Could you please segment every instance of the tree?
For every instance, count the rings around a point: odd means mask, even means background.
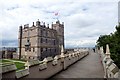
[[[114,62],[120,69],[120,22],[118,26],[116,26],[116,31],[115,32],[110,34],[111,35],[100,35],[99,39],[97,41],[97,46],[101,47],[102,46],[103,46],[104,52],[105,54],[106,50],[105,52],[106,48],[106,44],[109,44],[110,47],[111,57],[114,61]]]

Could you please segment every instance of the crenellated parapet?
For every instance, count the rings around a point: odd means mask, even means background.
[[[17,71],[13,70],[14,74],[10,74],[12,73],[8,71],[7,73],[9,73],[9,76],[12,76],[12,78],[16,78],[20,79],[27,78],[45,78],[45,79],[50,77],[61,71],[66,69],[71,65],[75,63],[83,58],[89,54],[89,51],[88,50],[84,51],[86,50],[82,51],[83,52],[79,51],[76,51],[72,53],[57,55],[53,58],[51,57],[44,58],[42,61],[36,60],[28,60],[25,64],[25,69],[24,69]],[[3,79],[5,75],[6,74],[3,74]]]
[[[108,43],[106,46],[106,53],[103,52],[103,47],[100,48],[100,51],[101,61],[103,65],[104,71],[104,78],[120,78],[120,70],[111,58],[110,55],[111,55]]]

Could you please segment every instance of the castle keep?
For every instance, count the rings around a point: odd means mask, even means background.
[[[24,26],[20,26],[19,31],[19,38],[18,36],[19,40],[18,38],[19,42],[19,58],[30,59],[37,59],[41,60],[45,58],[46,57],[52,56],[53,58],[56,55],[60,54],[61,46],[63,45],[64,48],[64,24],[62,21],[62,25],[59,20],[55,22],[57,23],[53,24],[53,22],[50,29],[49,25],[48,23],[46,27],[45,23],[41,24],[41,23],[38,19],[38,22],[37,20],[35,25],[33,21],[33,25],[30,27],[29,28],[29,24],[25,24]]]

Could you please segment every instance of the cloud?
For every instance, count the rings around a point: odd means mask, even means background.
[[[76,0],[77,1],[71,0],[67,1],[63,0],[34,0],[36,1],[32,0],[5,0],[7,1],[1,0],[0,7],[0,13],[1,11],[0,18],[0,32],[2,32],[2,36],[3,44],[7,46],[18,46],[17,43],[19,26],[21,25],[28,24],[31,26],[33,21],[37,21],[37,19],[38,19],[47,23],[51,24],[51,23],[56,21],[56,16],[53,14],[56,12],[60,13],[59,14],[59,19],[60,21],[65,23],[65,45],[66,47],[85,46],[94,46],[96,43],[97,38],[98,40],[99,35],[104,34],[108,34],[114,31],[115,30],[115,26],[117,23],[117,5],[118,0],[102,0],[104,1],[98,0],[82,0],[84,1]]]

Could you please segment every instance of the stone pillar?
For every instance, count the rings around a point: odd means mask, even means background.
[[[112,58],[110,58],[110,53],[109,46],[107,43],[106,48],[106,58],[107,60]]]
[[[104,59],[105,67],[105,77],[108,78],[108,72],[107,71],[108,67],[106,63],[107,63],[107,61],[111,59],[110,57],[110,53],[109,46],[107,43],[106,47],[105,60]]]
[[[25,63],[25,69],[28,69],[29,71],[29,67],[30,65],[28,61]]]
[[[105,57],[103,47],[104,46],[100,47],[100,54],[102,59]]]
[[[103,51],[103,47],[104,46],[100,47],[100,53],[105,53]]]
[[[44,58],[43,62],[44,60],[43,64],[45,65],[45,68],[47,68],[47,62],[48,62],[47,58]]]
[[[63,44],[61,47],[61,56],[60,54],[62,61],[63,63],[64,61],[64,56],[65,58],[64,51]]]

